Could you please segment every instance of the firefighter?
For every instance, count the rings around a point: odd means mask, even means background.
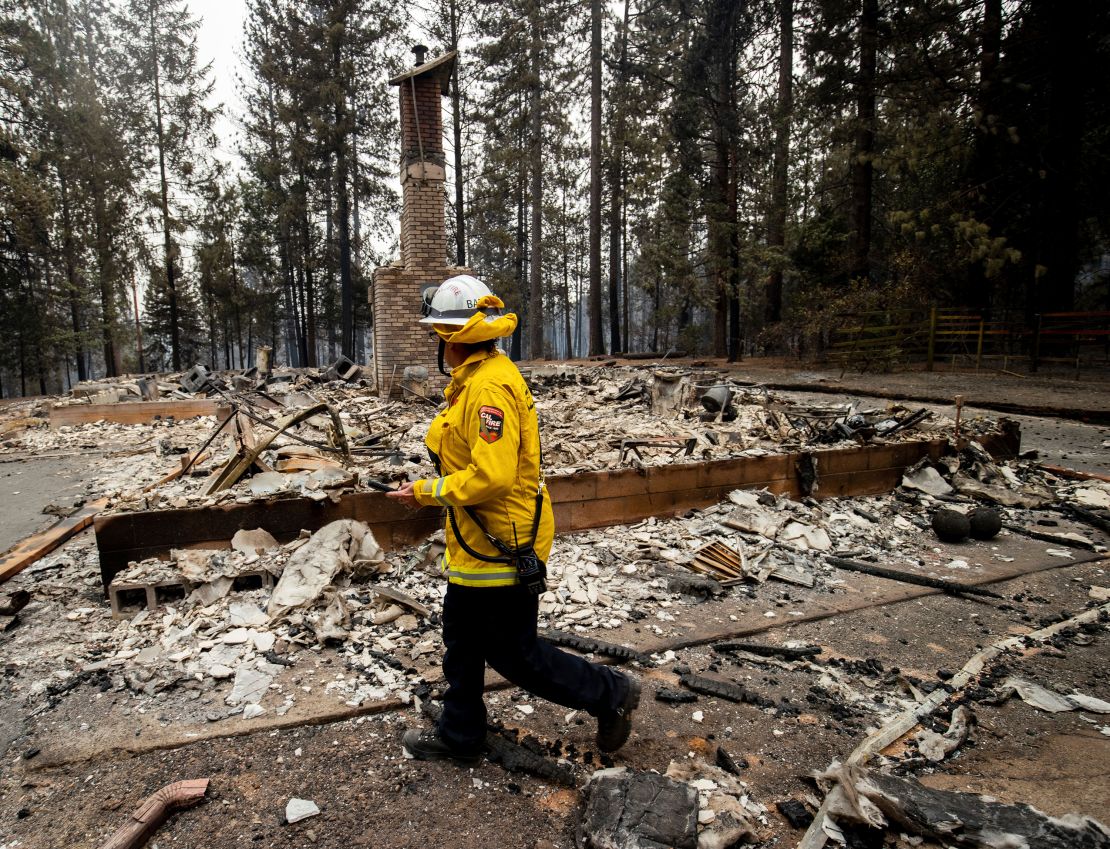
[[[517,326],[517,315],[503,312],[504,303],[475,277],[459,274],[425,295],[423,324],[432,326],[439,339],[440,370],[450,365],[450,383],[445,392],[447,406],[432,421],[425,439],[437,476],[407,483],[388,495],[410,506],[440,506],[446,509],[446,550],[442,561],[448,584],[443,606],[444,676],[448,685],[436,729],[429,731],[406,730],[402,742],[409,754],[419,759],[447,759],[470,765],[477,763],[485,750],[486,710],[483,700],[485,664],[530,693],[569,708],[586,710],[597,718],[597,746],[604,752],[616,751],[629,739],[632,712],[639,704],[640,686],[636,678],[562,651],[537,637],[538,599],[545,590],[545,565],[552,545],[554,525],[551,503],[543,482],[537,414],[531,392],[514,363],[497,348],[496,340],[511,335]]]

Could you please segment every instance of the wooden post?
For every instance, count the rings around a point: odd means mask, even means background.
[[[977,348],[976,361],[976,371],[979,372],[981,365],[981,360],[983,351],[985,322],[981,317],[979,324]]]
[[[1030,371],[1034,373],[1038,370],[1039,357],[1040,353],[1040,343],[1043,320],[1042,315],[1038,314],[1036,317],[1036,326],[1031,363]]]
[[[930,310],[929,329],[927,359],[927,371],[932,372],[934,368],[935,339],[937,319],[937,309],[935,305]]]

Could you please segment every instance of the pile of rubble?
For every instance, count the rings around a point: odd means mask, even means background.
[[[89,486],[90,496],[108,496],[110,511],[168,509],[293,495],[321,500],[373,487],[376,482],[412,479],[431,473],[422,442],[433,411],[422,394],[409,394],[407,402],[379,399],[358,382],[326,381],[327,374],[275,373],[266,381],[238,390],[206,373],[203,381],[153,381],[155,387],[177,386],[170,395],[184,394],[184,386],[217,394],[224,413],[178,421],[168,416],[147,424],[96,423],[46,428],[46,409],[8,409],[12,426],[0,447],[0,454],[72,452],[103,453],[98,479]],[[767,455],[809,448],[941,437],[951,433],[954,422],[943,416],[897,406],[868,408],[857,403],[816,407],[789,403],[758,387],[740,384],[709,372],[674,369],[540,367],[530,374],[541,422],[546,474],[556,474]],[[984,420],[962,423],[966,435],[995,430],[996,423]],[[119,380],[97,386],[130,386],[133,382]]]
[[[776,717],[799,717],[802,701],[742,684],[730,667],[805,677],[804,698],[827,709],[846,734],[887,726],[945,692],[946,681],[923,681],[864,659],[820,658],[821,646],[717,641],[701,655],[679,650],[698,605],[732,598],[732,610],[782,622],[804,616],[808,599],[848,594],[859,571],[959,594],[994,594],[973,584],[982,562],[1012,560],[1003,542],[1012,535],[1035,539],[1049,557],[1072,558],[1076,549],[1103,552],[1110,523],[1110,484],[1065,479],[1029,461],[995,459],[976,440],[999,426],[986,420],[961,423],[910,409],[791,405],[758,388],[687,370],[534,368],[530,377],[540,413],[547,473],[636,467],[927,437],[946,437],[958,452],[911,466],[892,496],[796,500],[764,491],[733,491],[719,503],[678,516],[559,536],[548,564],[548,590],[540,598],[540,627],[556,643],[651,670],[655,699],[685,711],[695,725],[707,720],[707,699],[745,703]],[[158,710],[186,723],[248,722],[305,709],[424,703],[440,681],[443,531],[416,546],[383,553],[366,525],[345,518],[282,544],[261,529],[239,531],[228,550],[176,549],[168,559],[134,562],[113,577],[104,604],[96,549],[82,538],[36,562],[11,582],[13,612],[1,619],[9,692],[30,717],[44,715],[82,684],[122,697],[122,713]],[[50,431],[32,405],[8,408],[2,453],[78,450],[85,444],[104,454],[88,495],[109,495],[113,511],[148,510],[292,496],[318,499],[429,473],[422,444],[432,405],[379,400],[352,382],[293,379],[254,389],[221,389],[230,407],[220,416],[142,425],[95,424]],[[663,774],[599,770],[586,789],[586,846],[632,845],[656,828],[664,845],[727,846],[765,839],[769,816],[723,747],[732,729],[725,729],[713,756],[674,761]],[[894,766],[939,764],[973,735],[974,717],[960,705],[919,731]],[[857,814],[842,804],[839,822],[875,817],[867,801],[897,822],[892,776],[832,766],[821,779],[856,800]],[[1046,710],[1110,711],[1098,698],[1053,692],[1014,675],[977,680],[981,699],[1021,698]],[[998,527],[963,552],[938,545],[937,517],[945,511],[965,518],[988,504]],[[534,742],[522,748],[548,754],[539,774],[558,783],[576,783],[598,763]],[[804,826],[822,804],[813,796],[779,805],[779,812]],[[494,749],[505,764],[529,761],[520,749]]]

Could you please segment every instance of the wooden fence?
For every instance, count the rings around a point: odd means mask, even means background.
[[[1036,315],[1031,326],[1022,318],[1003,317],[988,319],[973,309],[933,307],[927,310],[897,309],[844,314],[829,343],[829,356],[845,370],[882,371],[913,363],[924,363],[926,370],[933,371],[939,363],[949,362],[952,366],[997,367],[1004,369],[1023,364],[1033,373],[1043,364],[1063,364],[1073,367],[1078,375],[1083,366],[1110,365],[1110,312],[1065,312]]]

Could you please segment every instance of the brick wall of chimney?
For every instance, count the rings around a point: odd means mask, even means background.
[[[441,93],[440,84],[434,74],[425,75],[400,82],[398,93],[400,104],[402,139],[401,161],[403,167],[409,163],[423,161],[443,165],[445,160],[442,140]],[[414,100],[416,108],[418,120],[414,119]]]
[[[400,239],[401,263],[375,269],[370,294],[374,320],[374,370],[379,395],[401,398],[400,386],[405,367],[424,365],[438,387],[446,384],[437,371],[437,342],[428,336],[428,329],[419,324],[422,291],[429,284],[437,285],[450,276],[468,271],[448,266],[445,215],[445,182],[441,90],[437,74],[431,73],[401,81],[398,90],[401,121],[401,179],[403,192]]]

